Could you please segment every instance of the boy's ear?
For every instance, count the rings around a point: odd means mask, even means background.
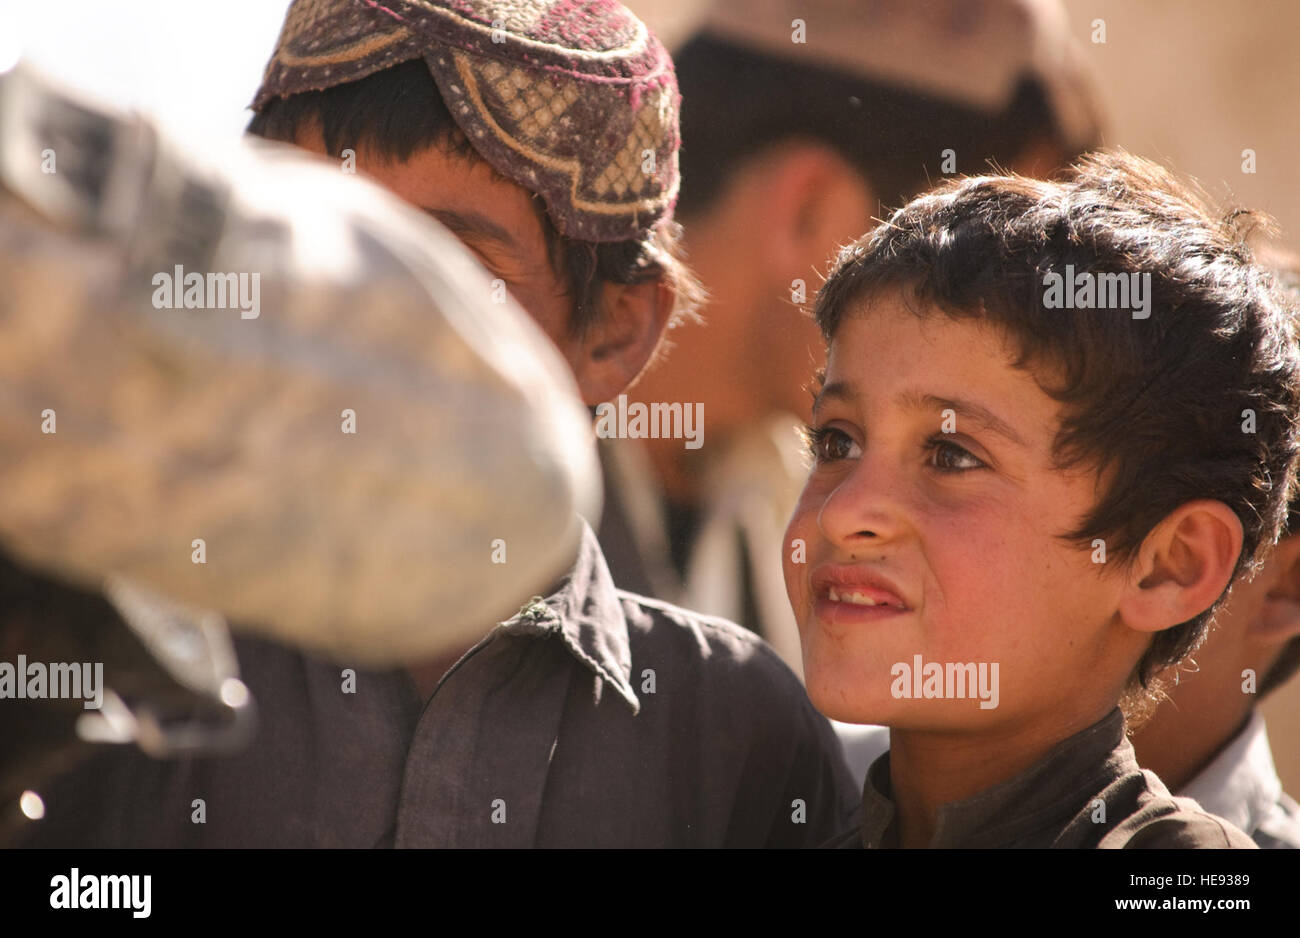
[[[1186,622],[1211,607],[1228,586],[1243,544],[1243,529],[1239,518],[1225,503],[1213,500],[1197,500],[1181,505],[1160,522],[1143,541],[1130,571],[1130,580],[1119,605],[1119,611],[1126,625],[1138,631],[1155,632]]]
[[[1257,617],[1247,624],[1247,638],[1253,641],[1269,645],[1281,645],[1300,635],[1300,533],[1282,538],[1265,561],[1266,566],[1260,575],[1271,574],[1269,587]]]
[[[673,290],[662,277],[650,281],[628,285],[605,282],[601,291],[601,315],[590,327],[580,341],[575,360],[570,360],[584,401],[589,407],[614,398],[636,379],[649,361],[659,344],[673,307]]]

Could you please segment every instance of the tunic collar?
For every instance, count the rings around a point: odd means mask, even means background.
[[[509,634],[557,633],[573,656],[604,683],[609,683],[634,714],[639,712],[640,704],[631,682],[631,657],[628,627],[621,601],[593,530],[583,518],[581,522],[580,546],[574,565],[545,598],[537,597],[525,604],[516,615],[500,624],[499,630]]]
[[[1091,798],[1115,780],[1138,769],[1132,747],[1124,735],[1124,718],[1118,707],[1097,723],[1057,744],[1043,758],[1018,775],[965,800],[944,804],[940,809],[930,848],[992,848],[1013,846],[1048,847]],[[884,753],[869,768],[864,789],[862,840],[866,848],[898,847],[898,839],[890,779],[889,752]]]

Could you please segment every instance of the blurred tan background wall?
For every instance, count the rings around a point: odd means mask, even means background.
[[[1159,160],[1180,173],[1196,177],[1213,197],[1271,213],[1281,226],[1285,246],[1300,252],[1300,188],[1295,181],[1300,162],[1300,4],[1292,0],[1250,0],[1229,4],[1216,0],[1064,0],[1070,26],[1088,54],[1108,121],[1107,143]],[[1263,704],[1278,770],[1289,793],[1300,794],[1300,680],[1299,676]],[[672,47],[694,27],[703,6],[698,0],[623,0]],[[1243,149],[1255,150],[1255,174],[1243,173]],[[1105,43],[1093,42],[1096,20],[1105,21]]]

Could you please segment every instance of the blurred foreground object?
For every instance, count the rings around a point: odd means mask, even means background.
[[[373,667],[431,657],[474,639],[565,570],[577,552],[580,512],[594,518],[600,506],[589,417],[555,348],[450,234],[378,188],[288,148],[244,144],[223,153],[188,151],[142,119],[120,117],[77,101],[21,66],[0,77],[0,471],[0,542],[19,561],[98,591],[111,575],[231,618],[295,646]],[[194,278],[198,308],[181,308]]]
[[[0,677],[5,699],[0,700],[0,846],[8,846],[45,813],[41,794],[51,780],[70,771],[103,744],[132,744],[155,759],[228,753],[248,743],[253,727],[254,704],[239,674],[229,632],[220,614],[190,611],[122,580],[110,578],[104,594],[79,588],[16,563],[0,552],[0,596],[3,600],[3,619],[0,623],[0,669],[13,668],[10,686]],[[42,676],[40,687],[30,685],[33,671]]]

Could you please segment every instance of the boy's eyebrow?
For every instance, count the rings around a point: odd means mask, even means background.
[[[513,236],[503,227],[480,213],[472,211],[455,211],[424,206],[423,211],[441,223],[458,237],[476,239],[487,239],[497,243],[517,256],[521,255],[520,246]]]
[[[851,382],[840,380],[825,383],[825,371],[819,371],[813,378],[822,385],[815,395],[812,407],[812,413],[814,418],[824,402],[828,400],[834,400],[849,401],[857,395]]]
[[[942,411],[950,408],[956,416],[972,421],[1022,447],[1027,445],[1024,440],[1010,425],[982,406],[971,402],[945,398],[931,394],[924,394],[915,391],[899,394],[898,401],[900,406],[920,410],[933,410]]]
[[[1022,437],[1011,426],[984,407],[975,403],[942,397],[932,394],[911,391],[900,394],[897,399],[899,406],[910,409],[932,411],[953,410],[955,415],[974,422],[1022,447],[1027,445]],[[812,409],[814,418],[823,403],[828,400],[850,401],[857,395],[852,381],[836,380],[824,385],[817,394]]]

